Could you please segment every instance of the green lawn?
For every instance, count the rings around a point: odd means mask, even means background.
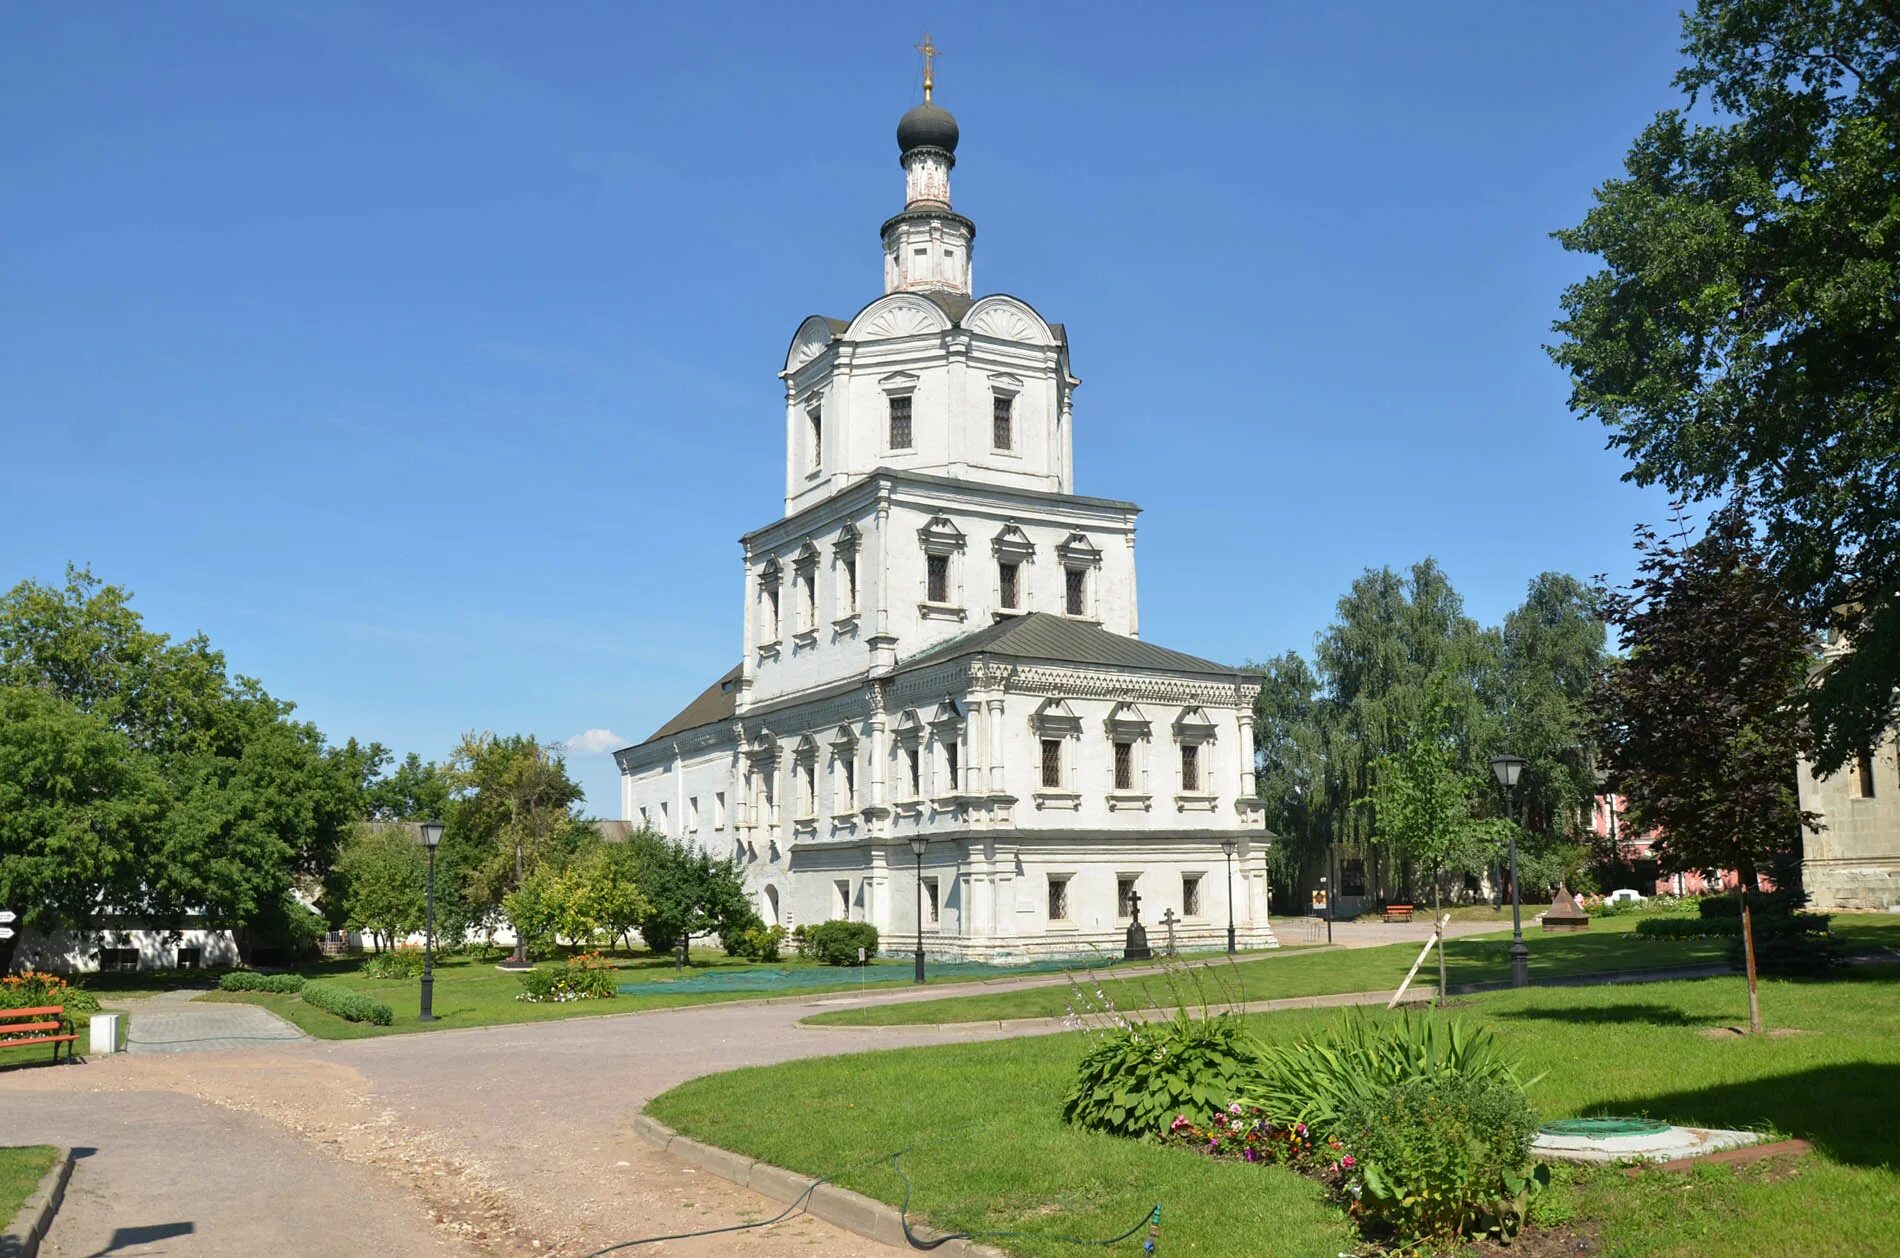
[[[787,995],[808,995],[859,990],[863,972],[856,967],[829,967],[791,957],[771,965],[778,968],[822,971],[836,981],[783,991],[661,991],[619,995],[610,999],[562,1003],[531,1003],[515,999],[523,989],[517,974],[496,969],[492,961],[448,956],[436,965],[433,1003],[436,1022],[419,1022],[419,979],[372,979],[363,974],[363,958],[330,961],[299,968],[304,977],[336,982],[391,1006],[395,1016],[389,1028],[346,1021],[293,995],[210,991],[198,1000],[254,1003],[272,1010],[319,1039],[346,1039],[458,1027],[531,1022]],[[616,957],[622,982],[667,981],[676,973],[671,956],[641,955]],[[711,950],[694,951],[686,977],[758,965]],[[899,967],[908,973],[909,960],[877,961],[877,968]],[[557,969],[565,963],[557,959],[543,964]]]
[[[1743,1019],[1744,985],[1734,978],[1609,987],[1498,992],[1461,1001],[1460,1016],[1491,1026],[1532,1072],[1548,1072],[1530,1095],[1547,1119],[1591,1113],[1631,1114],[1800,1136],[1815,1142],[1815,1156],[1736,1170],[1705,1166],[1688,1175],[1657,1172],[1631,1179],[1612,1170],[1562,1176],[1539,1213],[1600,1232],[1604,1254],[1617,1258],[1696,1258],[1701,1255],[1900,1254],[1900,1130],[1892,1101],[1900,1089],[1900,966],[1870,964],[1822,981],[1765,981],[1762,1002],[1768,1024],[1806,1033],[1755,1040],[1710,1031]],[[1344,1217],[1309,1182],[1281,1168],[1215,1162],[1193,1154],[1074,1131],[1061,1124],[1056,1110],[1085,1043],[1078,1033],[988,1044],[888,1051],[731,1072],[695,1080],[657,1098],[648,1110],[684,1133],[895,1202],[903,1195],[888,1155],[899,1148],[914,1183],[913,1212],[941,1229],[1034,1233],[995,1242],[1023,1256],[1071,1254],[1077,1247],[1035,1237],[1055,1233],[1098,1238],[1121,1232],[1159,1201],[1164,1208],[1161,1253],[1329,1258],[1352,1247]],[[1299,1011],[1247,1019],[1263,1040],[1284,1040],[1345,1016],[1338,1011]]]
[[[1211,999],[1260,1000],[1395,989],[1419,952],[1419,942],[1360,949],[1316,948],[1217,965],[1204,972],[1205,987]],[[1595,920],[1587,932],[1552,935],[1527,931],[1533,980],[1581,974],[1701,965],[1723,961],[1727,946],[1720,940],[1649,940],[1634,935],[1636,916]],[[833,1011],[806,1020],[818,1025],[904,1025],[1065,1016],[1072,996],[1065,985]],[[1509,979],[1507,931],[1449,940],[1446,946],[1449,981],[1454,985]],[[1866,914],[1837,916],[1833,929],[1848,952],[1900,947],[1900,914]],[[1091,982],[1119,1009],[1175,1004],[1166,982],[1137,978]],[[1428,960],[1414,983],[1428,989],[1436,982],[1436,959]]]
[[[0,1147],[0,1229],[5,1229],[46,1172],[54,1163],[56,1151],[52,1146]]]

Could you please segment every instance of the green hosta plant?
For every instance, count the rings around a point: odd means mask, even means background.
[[[1386,1233],[1402,1244],[1441,1244],[1492,1233],[1508,1237],[1520,1230],[1536,1195],[1548,1181],[1548,1173],[1529,1154],[1538,1121],[1519,1088],[1505,1079],[1440,1074],[1411,1077],[1377,1095],[1356,1100],[1340,1116],[1337,1131],[1347,1152],[1342,1189],[1363,1226],[1375,1234]]]
[[[1454,1019],[1444,1021],[1408,1013],[1393,1021],[1356,1015],[1314,1037],[1257,1049],[1262,1083],[1245,1098],[1279,1121],[1303,1121],[1323,1135],[1331,1135],[1345,1113],[1386,1095],[1396,1085],[1419,1077],[1446,1076],[1505,1083],[1520,1091],[1541,1079],[1518,1080],[1516,1063],[1507,1060],[1489,1032]]]
[[[1235,1018],[1224,1014],[1197,1018],[1183,1009],[1166,1021],[1126,1024],[1092,1035],[1093,1043],[1078,1065],[1075,1083],[1063,1101],[1063,1120],[1091,1130],[1135,1138],[1159,1137],[1166,1133],[1176,1117],[1184,1113],[1205,1114],[1224,1106],[1259,1082],[1252,1045]]]

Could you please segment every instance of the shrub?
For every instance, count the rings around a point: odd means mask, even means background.
[[[1168,1132],[1171,1122],[1185,1111],[1205,1114],[1224,1107],[1259,1081],[1253,1044],[1236,1019],[1226,1014],[1197,1019],[1184,1009],[1167,1021],[1124,1025],[1102,1033],[1078,1065],[1075,1082],[1063,1102],[1062,1119],[1086,1129],[1135,1138],[1159,1137]]]
[[[781,948],[787,933],[782,926],[765,927],[760,925],[745,931],[727,944],[727,951],[732,955],[754,961],[777,961],[780,957]]]
[[[879,943],[877,927],[869,923],[840,920],[830,920],[811,927],[808,944],[809,954],[821,963],[837,966],[854,966],[862,963],[858,957],[861,948],[867,960],[876,955]]]
[[[596,952],[584,952],[571,957],[562,969],[543,968],[525,971],[519,976],[524,990],[516,998],[530,1003],[565,1003],[582,1000],[612,998],[618,995],[618,973],[612,962]]]
[[[1549,1177],[1529,1156],[1537,1121],[1520,1088],[1505,1079],[1438,1074],[1408,1078],[1376,1095],[1357,1098],[1340,1115],[1342,1189],[1367,1227],[1388,1232],[1402,1245],[1434,1245],[1492,1232],[1509,1237],[1521,1227],[1533,1197]]]
[[[1739,940],[1741,933],[1740,917],[1706,917],[1647,919],[1637,923],[1636,933],[1642,937],[1662,939],[1704,939],[1727,938]],[[1759,946],[1762,940],[1777,936],[1826,935],[1831,924],[1831,915],[1802,912],[1779,916],[1764,914],[1753,919],[1754,931]]]
[[[424,949],[413,946],[399,946],[370,956],[363,965],[363,972],[366,977],[377,979],[411,979],[420,975],[424,967]]]
[[[341,985],[328,982],[308,981],[301,984],[300,993],[303,1001],[350,1021],[385,1026],[392,1024],[393,1012],[390,1007]]]
[[[1343,1116],[1388,1093],[1396,1085],[1416,1078],[1453,1076],[1483,1082],[1503,1082],[1520,1089],[1538,1081],[1518,1082],[1516,1064],[1506,1060],[1491,1033],[1482,1028],[1468,1028],[1457,1018],[1444,1022],[1407,1013],[1396,1021],[1380,1022],[1360,1014],[1332,1027],[1319,1036],[1258,1049],[1262,1085],[1247,1098],[1279,1121],[1308,1123],[1324,1136],[1334,1135]]]
[[[93,992],[73,986],[63,977],[44,972],[30,970],[0,978],[0,1009],[6,1009],[62,1006],[69,1012],[93,1012],[100,1008],[98,997]]]
[[[220,990],[238,992],[295,993],[301,989],[305,981],[302,976],[290,973],[262,974],[252,971],[234,971],[225,972],[219,979]]]
[[[1752,916],[1786,916],[1802,906],[1807,897],[1797,892],[1768,892],[1752,891],[1747,894]],[[1696,902],[1698,915],[1705,919],[1739,919],[1741,906],[1738,897],[1731,893],[1706,895]]]
[[[808,924],[801,924],[793,928],[790,937],[792,941],[796,955],[801,958],[809,957],[810,953],[812,932],[812,926]]]

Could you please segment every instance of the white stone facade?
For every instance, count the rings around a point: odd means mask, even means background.
[[[1812,765],[1803,761],[1798,767],[1798,791],[1803,808],[1821,814],[1822,830],[1803,834],[1802,882],[1814,909],[1900,910],[1900,743],[1890,736],[1883,744],[1850,761],[1837,774],[1817,778]]]
[[[969,295],[970,224],[948,208],[948,148],[906,150],[907,209],[884,226],[887,292],[849,321],[813,316],[798,326],[784,364],[787,469],[784,517],[743,537],[741,663],[646,742],[620,751],[623,816],[738,859],[764,919],[788,926],[844,917],[876,923],[888,952],[909,951],[921,923],[926,950],[940,956],[1000,961],[1121,952],[1132,893],[1157,948],[1170,913],[1182,948],[1224,945],[1230,921],[1242,946],[1270,946],[1264,817],[1255,793],[1252,713],[1257,677],[1139,641],[1133,503],[1074,494],[1071,429],[1075,388],[1065,333],[1017,297]]]

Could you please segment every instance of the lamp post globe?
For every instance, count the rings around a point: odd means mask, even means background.
[[[1517,788],[1527,761],[1515,755],[1505,754],[1492,758],[1491,765],[1494,775],[1507,796],[1507,819],[1512,822],[1509,840],[1509,879],[1511,888],[1513,931],[1509,951],[1512,987],[1523,987],[1529,984],[1529,951],[1522,934],[1517,852],[1516,799]]]
[[[420,988],[419,1021],[432,1021],[433,957],[433,935],[436,850],[446,828],[440,821],[425,821],[419,824],[420,834],[427,853],[426,913],[425,926],[425,956]]]
[[[922,985],[925,981],[925,956],[923,939],[924,921],[923,915],[922,860],[928,845],[928,839],[922,836],[913,836],[908,840],[915,858],[915,887],[917,932],[914,959],[914,982]]]
[[[1227,929],[1227,953],[1232,956],[1237,950],[1233,895],[1232,890],[1232,862],[1236,849],[1236,840],[1228,838],[1221,841],[1226,863],[1226,893],[1228,922]]]

